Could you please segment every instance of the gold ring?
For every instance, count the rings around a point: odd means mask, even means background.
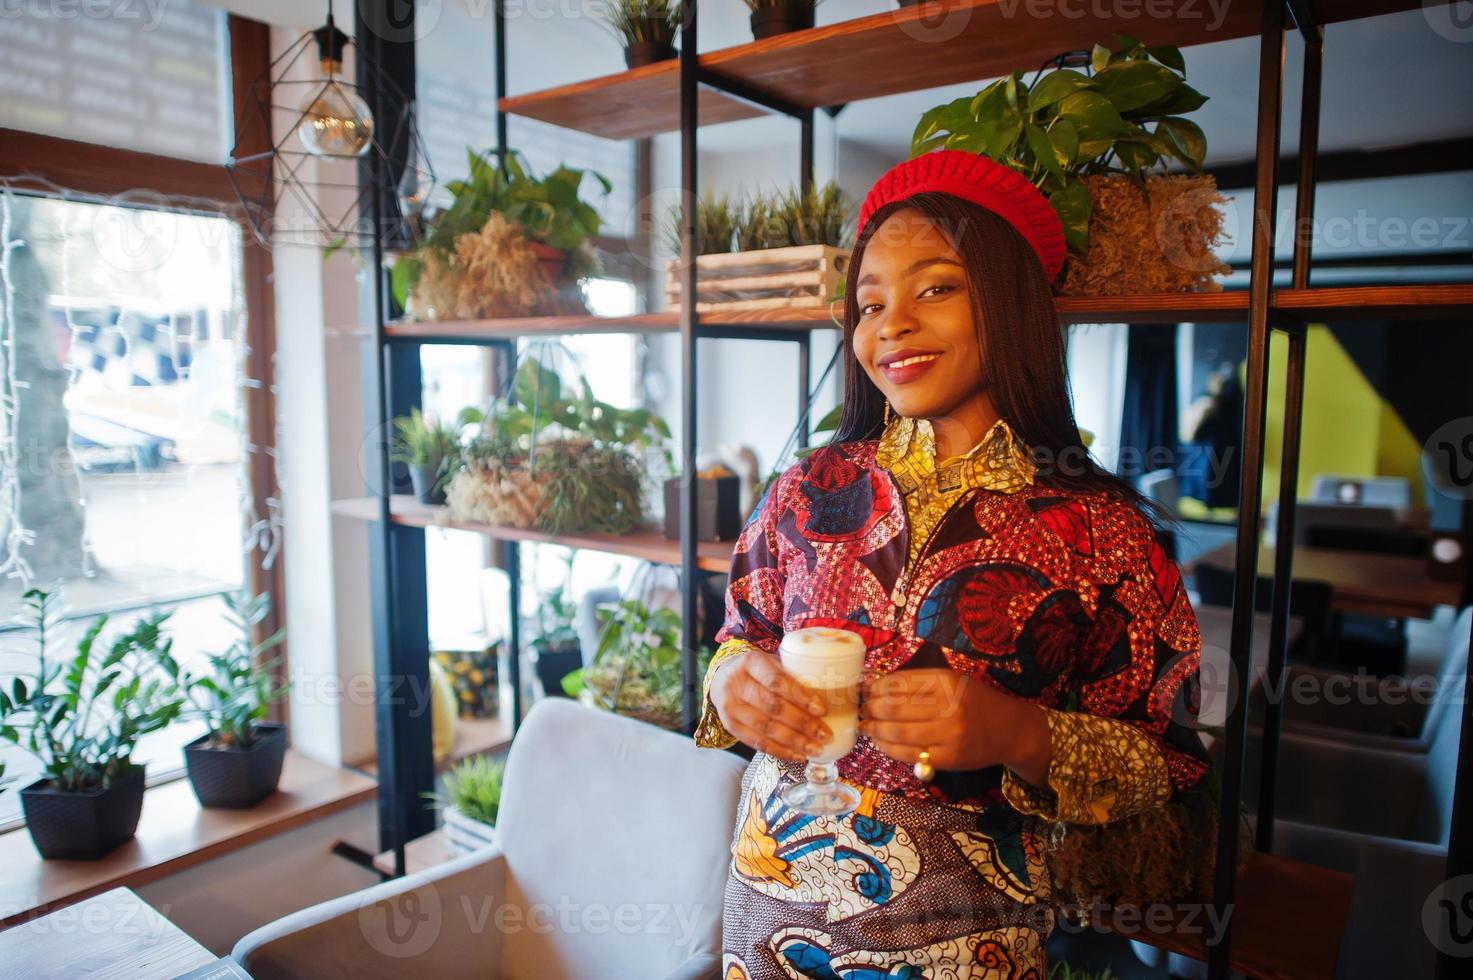
[[[917,779],[923,782],[929,782],[933,779],[935,772],[934,768],[930,762],[930,753],[928,749],[924,749],[920,752],[918,761],[914,764],[913,771]]]

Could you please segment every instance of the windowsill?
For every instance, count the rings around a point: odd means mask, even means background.
[[[146,789],[137,836],[98,861],[43,860],[23,827],[0,834],[0,915],[0,929],[115,887],[143,884],[285,832],[367,800],[377,792],[376,780],[358,771],[325,765],[288,749],[278,791],[250,810],[201,809],[186,778],[176,779]]]

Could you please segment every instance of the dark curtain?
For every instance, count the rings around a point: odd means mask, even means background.
[[[1169,325],[1133,325],[1129,325],[1125,386],[1121,426],[1121,475],[1136,483],[1143,474],[1163,465],[1163,449],[1171,455],[1165,457],[1164,465],[1175,469],[1180,458],[1178,424],[1176,353],[1176,327]]]

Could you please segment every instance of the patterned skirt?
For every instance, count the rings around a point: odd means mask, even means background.
[[[858,810],[841,818],[809,816],[789,809],[778,796],[786,786],[803,779],[803,766],[758,752],[745,771],[724,901],[722,979],[729,980],[1042,980],[1048,975],[1044,948],[1054,925],[1046,868],[1033,821],[1004,804],[981,808],[939,804],[856,785],[862,795]]]

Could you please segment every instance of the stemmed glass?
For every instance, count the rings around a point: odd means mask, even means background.
[[[824,627],[811,627],[788,632],[780,643],[779,652],[781,666],[825,701],[826,711],[823,719],[832,735],[818,753],[809,757],[805,769],[806,780],[788,787],[779,794],[786,805],[802,813],[818,816],[842,816],[857,808],[861,797],[855,787],[838,781],[837,760],[852,750],[857,740],[858,708],[866,649],[862,638],[849,631]]]

